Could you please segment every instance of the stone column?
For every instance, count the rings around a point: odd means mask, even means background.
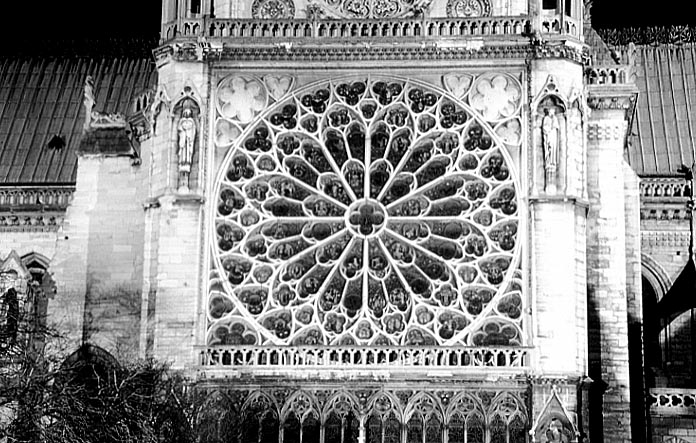
[[[589,375],[594,381],[606,386],[601,401],[603,440],[609,442],[631,442],[628,349],[628,332],[626,286],[626,245],[623,162],[623,150],[627,127],[623,111],[603,111],[595,108],[588,129],[588,193],[590,204],[588,219],[588,305],[590,348]],[[599,429],[600,412],[595,409],[593,429]],[[589,408],[600,408],[597,396]]]
[[[175,195],[161,197],[158,217],[157,238],[156,291],[155,300],[149,302],[154,304],[153,339],[153,356],[159,360],[172,362],[172,367],[178,369],[188,367],[195,363],[194,352],[196,325],[199,303],[199,284],[202,199],[196,196],[182,196]]]

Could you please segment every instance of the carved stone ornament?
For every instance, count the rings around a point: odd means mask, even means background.
[[[597,29],[597,31],[604,42],[611,47],[616,46],[623,46],[632,43],[639,46],[646,45],[671,44],[686,44],[696,42],[696,26],[692,25],[685,26],[641,27]]]
[[[264,79],[265,84],[270,95],[275,101],[279,100],[287,94],[292,88],[295,82],[294,77],[287,75],[267,75]]]
[[[94,81],[92,77],[88,75],[85,80],[84,89],[84,97],[83,104],[85,108],[85,118],[84,129],[85,131],[89,129],[91,121],[92,112],[96,102],[94,94]]]
[[[462,99],[469,92],[471,85],[473,81],[473,76],[469,74],[449,73],[443,76],[443,83],[446,89],[452,94],[456,97]]]
[[[424,13],[430,6],[431,0],[317,0],[313,3],[320,7],[324,12],[326,16],[334,18],[373,18],[377,19],[386,18],[393,18],[418,16]]]
[[[497,44],[475,45],[461,45],[419,37],[417,42],[413,37],[405,36],[398,45],[388,46],[363,44],[359,45],[325,45],[319,48],[308,37],[284,38],[280,41],[277,37],[264,36],[259,39],[259,46],[245,47],[226,42],[217,51],[204,51],[203,58],[214,56],[216,60],[306,62],[319,61],[325,63],[331,62],[356,61],[366,62],[371,61],[379,62],[389,60],[398,62],[428,59],[449,61],[504,59],[526,60],[529,56],[529,47],[524,45]],[[197,60],[197,43],[189,41],[177,41],[177,43],[164,44],[152,51],[158,63],[163,63],[168,60],[185,61]],[[545,43],[533,47],[533,55],[535,59],[558,58],[571,60],[580,63],[588,62],[582,50],[577,47],[563,44],[553,45]],[[314,36],[312,28],[308,26],[307,31],[310,37]]]
[[[295,15],[295,6],[293,0],[254,0],[251,7],[251,13],[253,18],[258,19],[292,19]]]
[[[535,145],[542,154],[543,160],[544,191],[549,194],[555,194],[557,190],[557,178],[559,174],[560,156],[564,155],[567,137],[567,106],[565,98],[559,90],[554,77],[550,74],[534,101],[535,111]]]
[[[579,434],[573,422],[572,418],[564,406],[558,394],[556,387],[552,387],[551,394],[533,425],[530,433],[533,439],[533,443],[572,443],[577,442],[577,438]]]
[[[177,127],[178,139],[178,150],[179,170],[182,172],[190,172],[191,163],[194,151],[194,146],[197,130],[197,126],[190,108],[185,108],[183,111]]]
[[[506,75],[502,74],[488,74],[480,77],[476,80],[469,95],[471,106],[476,110],[488,121],[496,121],[513,116],[518,109],[521,101],[521,88],[518,82]]]
[[[217,100],[217,108],[221,117],[244,124],[251,122],[254,118],[260,112],[266,107],[268,100],[268,93],[263,83],[255,78],[243,76],[232,76],[223,80],[218,87]]]
[[[278,441],[277,435],[283,431],[285,441],[318,441],[322,433],[327,441],[358,441],[357,435],[373,436],[368,441],[391,441],[388,436],[399,436],[402,430],[406,431],[407,441],[443,441],[443,437],[451,441],[464,441],[464,435],[471,442],[488,441],[483,438],[490,433],[490,441],[504,441],[519,442],[526,441],[526,413],[520,392],[486,392],[487,397],[495,398],[493,407],[489,409],[482,406],[479,393],[464,389],[454,395],[452,405],[443,405],[432,390],[407,391],[403,390],[359,391],[354,388],[316,387],[304,385],[279,390],[267,385],[262,388],[234,384],[236,389],[223,395],[214,391],[209,393],[198,417],[199,423],[206,421],[214,426],[196,426],[204,433],[212,430],[219,441],[232,441],[241,428],[245,430],[246,441],[258,441],[257,435],[273,436],[272,441]],[[505,403],[515,405],[513,411],[506,407]],[[302,428],[302,438],[297,437]],[[214,425],[222,421],[224,426]],[[342,434],[348,438],[341,439]]]
[[[85,109],[85,116],[84,129],[85,131],[98,128],[126,128],[128,125],[124,115],[116,113],[107,113],[99,112],[94,110],[96,103],[94,88],[94,81],[92,77],[88,75],[85,80],[83,104]]]
[[[448,17],[459,18],[465,18],[489,16],[491,12],[491,5],[490,0],[448,0],[446,10]]]
[[[537,118],[540,131],[540,135],[538,138],[538,144],[543,154],[544,184],[544,188],[547,193],[554,194],[557,189],[557,179],[559,164],[559,158],[564,149],[566,138],[566,121],[565,108],[561,99],[555,95],[549,95],[541,101],[537,109]]]
[[[519,266],[521,243],[518,238],[518,200],[511,157],[492,127],[463,100],[459,100],[434,85],[400,77],[382,76],[326,79],[291,92],[256,115],[262,85],[256,79],[233,76],[219,83],[219,96],[215,138],[219,147],[229,147],[215,186],[216,210],[212,223],[215,279],[210,284],[208,307],[208,345],[345,345],[408,346],[465,344],[519,346],[523,344],[523,285]],[[515,119],[519,111],[519,83],[505,74],[481,75],[483,94],[493,88],[500,100],[481,101],[479,108],[496,118],[502,115]],[[515,133],[520,121],[505,119],[506,131]],[[242,131],[234,120],[257,115]],[[237,90],[244,93],[245,107],[232,98]],[[516,143],[518,135],[507,136]]]
[[[190,188],[189,179],[192,165],[197,148],[200,142],[200,96],[191,82],[187,80],[184,85],[171,109],[172,129],[176,134],[176,143],[174,147],[177,154],[178,188],[179,192],[184,193],[188,192]],[[167,96],[162,95],[162,99],[165,100]]]
[[[163,108],[164,107],[169,107],[171,101],[164,85],[159,85],[149,108],[148,109],[147,114],[150,125],[152,129],[153,135],[156,131],[157,119]]]
[[[0,296],[9,289],[12,288],[19,292],[24,292],[26,288],[26,284],[29,279],[31,279],[31,275],[29,271],[23,263],[16,251],[12,250],[4,260],[0,260]]]

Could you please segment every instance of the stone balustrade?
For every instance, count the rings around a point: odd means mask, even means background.
[[[11,187],[0,187],[0,208],[7,209],[27,208],[38,207],[48,207],[60,210],[65,210],[71,201],[74,191],[74,186],[44,187],[21,187],[23,186]]]
[[[591,85],[617,85],[632,84],[634,81],[634,76],[632,67],[627,65],[612,65],[602,66],[601,65],[587,67],[585,73],[586,81]]]
[[[323,40],[338,39],[405,38],[413,37],[422,38],[438,38],[476,36],[502,36],[525,35],[530,29],[530,19],[524,16],[511,16],[505,17],[422,19],[391,19],[377,20],[373,19],[353,20],[309,20],[305,19],[287,20],[224,19],[210,18],[199,18],[183,19],[163,25],[161,36],[164,41],[179,37],[186,37],[272,39],[319,39]]]
[[[476,369],[493,368],[499,370],[514,370],[520,372],[528,368],[530,348],[513,347],[505,348],[483,347],[452,347],[430,346],[421,347],[349,346],[320,346],[282,347],[260,346],[217,346],[201,348],[199,354],[201,367],[227,367],[237,369],[277,369],[302,367],[316,369],[380,369],[435,370]]]
[[[572,36],[578,38],[580,37],[580,26],[579,21],[565,15],[557,14],[551,14],[549,15],[543,15],[541,22],[541,32],[545,34],[563,34]]]
[[[657,198],[687,197],[691,195],[691,188],[690,183],[681,176],[655,176],[653,177],[642,177],[640,184],[640,194],[642,197]]]
[[[657,415],[681,415],[696,416],[696,389],[668,388],[651,388],[649,394],[648,399],[651,413]]]

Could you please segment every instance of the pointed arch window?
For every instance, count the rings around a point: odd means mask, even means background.
[[[279,423],[277,414],[269,405],[263,402],[258,402],[248,407],[243,413],[240,432],[241,441],[252,443],[277,443],[279,440]]]

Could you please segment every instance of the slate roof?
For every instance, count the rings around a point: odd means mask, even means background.
[[[696,43],[691,42],[682,44],[641,45],[636,48],[636,83],[639,89],[639,94],[632,135],[629,139],[627,157],[630,164],[639,175],[674,175],[681,164],[690,166],[694,160],[694,153],[696,149]]]
[[[154,63],[149,57],[82,57],[76,56],[54,57],[38,57],[16,56],[0,59],[0,185],[32,185],[73,184],[76,178],[77,162],[76,151],[79,145],[85,119],[83,101],[84,81],[89,74],[93,77],[97,111],[127,114],[131,103],[136,94],[155,87],[156,71]],[[61,136],[66,145],[61,149],[51,149],[48,145],[55,135]]]

